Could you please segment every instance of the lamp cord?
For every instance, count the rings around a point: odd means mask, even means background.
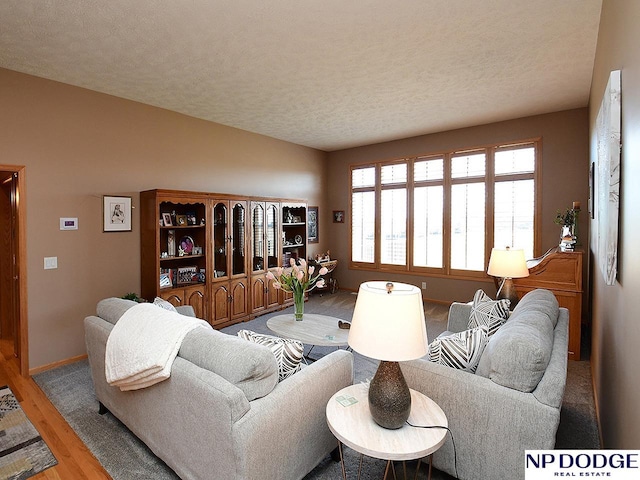
[[[452,432],[449,427],[445,426],[433,425],[414,425],[407,421],[406,422],[408,425],[415,428],[432,429],[446,429],[449,434],[451,438],[453,447],[454,459],[454,467],[455,477],[458,478],[457,465],[457,458],[455,442]]]

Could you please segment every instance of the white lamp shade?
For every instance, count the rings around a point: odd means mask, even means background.
[[[420,358],[427,353],[428,344],[422,296],[420,291],[416,286],[400,283],[393,283],[393,288],[389,294],[386,286],[388,282],[374,281],[361,284],[359,290],[349,332],[348,343],[358,353],[371,358],[387,361],[404,361]]]
[[[499,249],[493,248],[492,250],[487,273],[492,276],[506,278],[518,278],[527,277],[529,273],[526,263],[523,249]]]

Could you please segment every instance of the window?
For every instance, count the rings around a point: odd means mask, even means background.
[[[351,166],[352,224],[352,246],[351,263],[354,268],[363,268],[441,274],[468,277],[484,275],[491,248],[510,246],[524,249],[528,259],[533,257],[536,245],[534,230],[537,204],[536,198],[539,140],[515,144],[473,149],[365,165]]]
[[[420,267],[443,268],[443,244],[444,238],[443,233],[444,157],[426,158],[417,158],[413,163],[414,167],[414,178],[413,227],[413,266]]]

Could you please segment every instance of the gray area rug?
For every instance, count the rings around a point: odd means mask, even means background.
[[[114,480],[154,480],[177,479],[178,477],[120,422],[112,414],[99,415],[88,362],[85,360],[43,372],[32,377]],[[557,438],[556,448],[599,448],[589,361],[569,362],[568,380]],[[305,307],[305,313],[315,313],[333,316],[350,321],[355,303],[355,295],[348,292],[340,291],[334,294],[312,295]],[[428,338],[433,339],[446,328],[447,307],[435,304],[426,304],[426,313]],[[332,480],[342,478],[340,465],[327,456],[304,480]],[[266,320],[272,316],[294,311],[290,308],[221,330],[234,336],[240,329],[247,329],[262,333],[271,333],[266,326]],[[354,352],[355,382],[362,382],[373,378],[378,363]],[[361,479],[382,479],[386,463],[382,460],[364,457]],[[344,448],[347,478],[357,477],[360,455],[348,448]],[[334,349],[327,347],[315,347],[309,356],[317,359]],[[446,480],[453,478],[434,469],[431,477],[435,480]],[[418,479],[427,479],[428,465],[421,464]],[[407,462],[409,477],[414,475],[416,462]],[[310,354],[307,346],[304,353]]]

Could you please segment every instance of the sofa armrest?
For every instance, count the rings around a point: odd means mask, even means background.
[[[333,394],[345,387],[353,384],[353,354],[345,350],[337,350],[312,363],[294,375],[280,382],[273,391],[264,397],[250,402],[251,410],[233,425],[235,450],[246,455],[242,463],[246,469],[239,477],[246,478],[302,478],[337,446],[337,441],[329,429],[326,420],[326,405]],[[258,460],[261,458],[272,458],[278,460],[267,464]],[[262,451],[259,458],[251,453],[256,451]]]
[[[550,449],[554,447],[557,428],[559,421],[560,410],[540,403],[531,393],[525,393],[498,385],[486,378],[466,372],[423,360],[400,363],[409,387],[423,393],[438,403],[445,413],[454,439],[457,457],[457,472],[454,466],[454,453],[451,438],[433,455],[434,466],[461,479],[480,478],[521,478],[525,449]]]
[[[567,308],[559,307],[558,321],[554,330],[554,334],[553,347],[549,364],[546,369],[542,378],[535,389],[532,393],[537,400],[552,407],[561,408],[567,379],[568,349],[568,336],[569,314]]]
[[[471,309],[472,305],[469,303],[461,303],[455,302],[450,305],[448,320],[447,330],[455,333],[464,331],[468,329],[469,318],[471,313]]]

